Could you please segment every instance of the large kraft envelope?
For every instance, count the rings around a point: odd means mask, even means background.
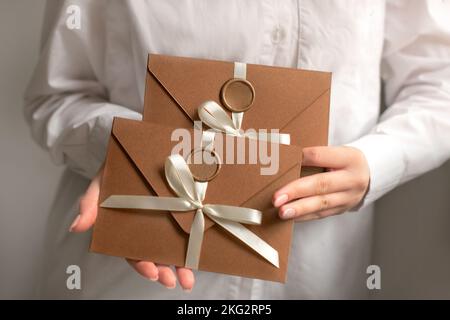
[[[204,237],[199,265],[199,270],[215,272],[281,282],[285,282],[294,222],[281,220],[271,202],[274,191],[299,176],[301,159],[301,148],[296,146],[275,145],[279,148],[279,171],[273,175],[261,175],[261,164],[223,164],[218,175],[208,183],[205,204],[220,204],[247,207],[257,209],[263,212],[262,225],[245,226],[278,251],[280,268],[275,267],[217,224],[206,217]],[[190,227],[192,223],[194,212],[187,213],[128,209],[112,209],[99,207],[91,244],[91,251],[110,255],[171,265],[184,266]],[[176,142],[171,141],[172,127],[139,121],[115,118],[108,148],[99,201],[101,203],[111,195],[143,195],[176,196],[167,184],[164,174],[164,164]],[[239,139],[244,139],[247,149],[250,140],[242,138],[233,138],[237,147]],[[272,144],[268,150],[276,146]]]
[[[255,99],[251,108],[244,113],[242,129],[278,129],[283,133],[291,134],[291,143],[305,147],[314,146],[323,146],[328,144],[329,109],[330,100],[331,72],[326,72],[251,64],[247,64],[246,71],[246,78],[253,86],[255,90]],[[145,96],[143,114],[143,120],[161,124],[187,128],[192,127],[192,121],[199,120],[197,109],[204,101],[211,100],[221,104],[220,93],[223,85],[234,76],[234,63],[230,62],[150,54],[148,58]],[[303,167],[302,175],[322,171]]]

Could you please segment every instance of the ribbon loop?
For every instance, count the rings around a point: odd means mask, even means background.
[[[198,194],[195,189],[195,182],[190,171],[188,166],[184,159],[180,156],[171,156],[166,159],[165,166],[165,173],[166,179],[174,192],[180,197],[189,199],[191,203],[196,204],[201,204],[201,199],[199,199]]]
[[[198,109],[198,113],[200,120],[214,130],[220,132],[230,135],[240,137],[246,137],[252,139],[277,143],[289,145],[290,143],[290,135],[281,133],[254,132],[242,132],[240,127],[242,122],[243,113],[233,113],[231,119],[224,109],[215,101],[207,101],[202,103]]]

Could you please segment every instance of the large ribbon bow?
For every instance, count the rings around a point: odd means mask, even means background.
[[[246,137],[252,139],[277,143],[289,145],[290,143],[290,134],[277,133],[257,132],[253,130],[242,131],[241,127],[243,116],[243,112],[238,113],[234,112],[232,114],[232,118],[230,118],[223,108],[215,101],[207,101],[202,103],[198,109],[198,113],[200,120],[214,130],[220,132],[230,135],[240,137]]]
[[[165,176],[170,186],[178,197],[135,196],[131,195],[113,195],[107,198],[100,206],[110,208],[140,209],[151,210],[163,210],[181,212],[197,210],[191,227],[186,257],[185,266],[194,269],[198,268],[200,257],[205,223],[204,218],[205,214],[217,224],[229,232],[271,263],[278,268],[279,264],[278,252],[267,243],[242,225],[241,223],[256,225],[261,224],[262,213],[258,210],[234,206],[211,204],[203,204],[206,191],[206,183],[195,182],[186,161],[179,154],[168,156],[165,165]]]

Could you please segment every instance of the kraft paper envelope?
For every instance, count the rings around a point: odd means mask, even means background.
[[[328,145],[329,105],[330,101],[331,73],[298,69],[246,64],[246,79],[253,85],[255,93],[255,99],[251,108],[244,113],[242,129],[278,129],[283,133],[291,134],[291,144],[300,145],[304,147]],[[150,54],[148,59],[143,120],[161,124],[167,124],[173,126],[191,128],[194,120],[199,120],[197,110],[204,101],[211,100],[221,104],[220,92],[224,84],[230,79],[234,77],[234,62],[228,62]],[[302,168],[302,175],[319,171],[312,168]]]
[[[278,269],[207,217],[199,266],[199,270],[209,271],[282,282],[286,280],[287,265],[294,222],[281,220],[271,202],[274,191],[299,176],[301,159],[301,148],[297,146],[278,145],[279,149],[279,171],[273,175],[261,175],[260,169],[263,164],[231,164],[223,163],[217,176],[208,183],[204,204],[217,204],[238,206],[257,209],[263,212],[261,225],[245,226],[279,252],[279,267]],[[179,266],[184,266],[190,227],[192,223],[194,212],[175,212],[128,209],[114,209],[99,207],[91,244],[91,251],[104,254]],[[172,126],[155,124],[147,122],[115,118],[108,148],[99,201],[100,204],[111,195],[139,195],[176,196],[167,184],[164,174],[164,164],[176,142],[171,141]],[[237,140],[243,139],[248,151],[249,138],[230,138],[238,145]],[[276,144],[272,144],[269,149],[274,148]],[[194,129],[190,128],[191,136]]]

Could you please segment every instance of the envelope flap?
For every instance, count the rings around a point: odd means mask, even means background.
[[[170,189],[164,175],[164,164],[166,159],[171,153],[176,143],[170,140],[174,128],[167,127],[145,122],[125,119],[115,118],[112,133],[136,167],[142,174],[158,196],[176,196]],[[295,166],[299,166],[301,159],[301,148],[296,146],[289,146],[279,145],[279,157],[278,161],[279,168],[274,175],[261,175],[261,161],[256,164],[231,164],[223,163],[219,175],[208,183],[206,198],[204,203],[240,206],[255,195],[266,186],[279,178],[286,172]],[[186,213],[172,213],[175,219],[184,231],[189,232],[193,216]],[[214,224],[209,218],[205,230]],[[245,138],[246,148],[250,142]],[[271,199],[267,199],[269,206]],[[237,143],[238,138],[233,138]],[[190,131],[193,136],[193,130]]]
[[[250,128],[282,129],[294,118],[310,106],[324,94],[329,94],[331,83],[331,73],[296,69],[247,64],[247,80],[251,82],[255,89],[255,100],[253,106],[245,114],[243,125],[243,129]],[[148,70],[174,99],[182,110],[193,120],[198,119],[197,109],[200,104],[207,100],[213,100],[220,103],[220,92],[224,83],[234,76],[234,62],[229,62],[167,56],[150,54],[148,62]]]
[[[177,103],[180,108],[193,120],[198,120],[197,109],[201,103],[208,100],[212,100],[219,101],[219,94],[222,86],[233,74],[233,64],[221,61],[196,59],[182,57],[178,57],[150,54],[148,61],[148,70],[165,89],[168,93]]]
[[[170,139],[173,129],[163,126],[125,119],[115,118],[113,124],[112,133],[137,169],[142,175],[153,190],[159,196],[176,196],[169,187],[166,180],[164,172],[164,166],[166,158],[171,153],[172,145]],[[172,212],[173,217],[184,231],[190,233],[190,226],[193,220],[194,212],[188,212],[182,213]],[[210,219],[206,219],[205,224],[205,230],[214,224]]]

